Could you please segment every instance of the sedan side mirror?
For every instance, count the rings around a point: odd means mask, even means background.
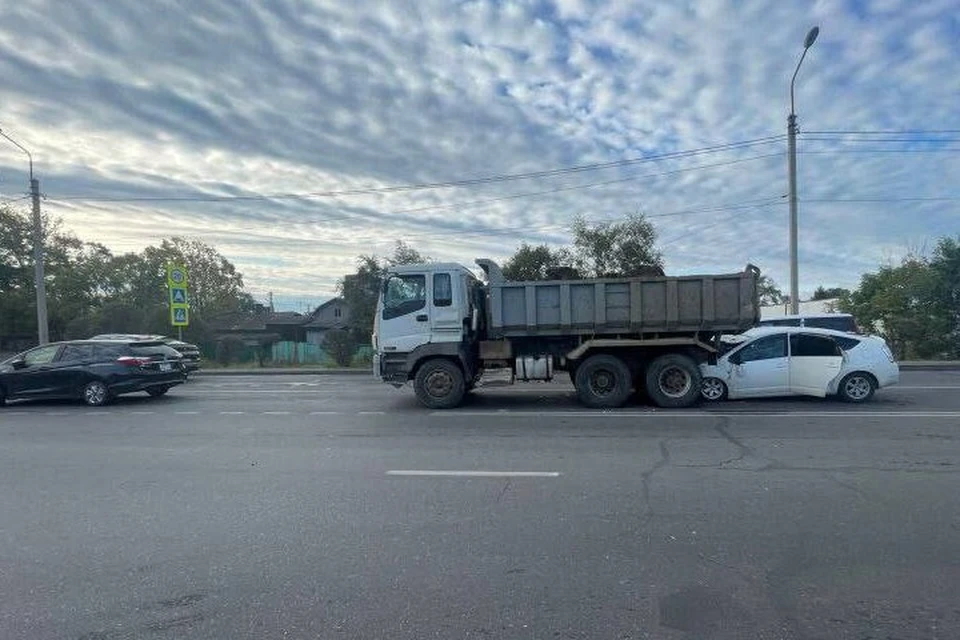
[[[14,369],[17,370],[25,368],[27,366],[26,362],[23,358],[19,358],[10,362],[10,366]]]

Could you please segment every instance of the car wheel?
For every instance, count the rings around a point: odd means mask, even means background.
[[[861,372],[855,372],[844,377],[839,386],[838,391],[840,398],[847,402],[856,403],[862,403],[868,401],[873,395],[876,389],[876,383],[871,375]]]
[[[704,399],[711,402],[726,399],[728,391],[726,385],[721,379],[714,377],[707,377],[702,380],[701,387],[701,394]]]
[[[575,384],[579,399],[585,406],[593,408],[615,408],[620,407],[626,403],[632,391],[632,380],[629,368],[619,357],[605,354],[599,354],[590,357],[576,368],[575,377]]]
[[[159,397],[165,395],[170,389],[170,387],[164,386],[162,387],[154,387],[147,389],[147,393],[152,397]]]
[[[105,383],[98,380],[88,383],[83,389],[82,396],[83,402],[89,406],[101,406],[107,403],[110,399],[109,389]]]
[[[0,407],[1,407],[5,406],[6,400],[6,395],[5,391],[1,385],[0,387]]]

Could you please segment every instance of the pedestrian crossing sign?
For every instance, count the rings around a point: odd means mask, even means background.
[[[167,284],[171,317],[171,325],[175,327],[189,326],[188,280],[187,268],[181,265],[169,264],[167,268]]]
[[[174,304],[186,304],[187,302],[186,290],[182,288],[171,288],[171,302]]]
[[[189,309],[184,306],[180,306],[172,308],[172,326],[188,326],[189,322]]]

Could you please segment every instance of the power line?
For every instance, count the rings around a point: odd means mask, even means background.
[[[950,147],[948,148],[915,148],[893,149],[873,148],[821,150],[799,150],[797,154],[806,155],[830,155],[853,154],[900,154],[923,153],[943,153],[960,152],[960,147]]]
[[[816,203],[883,203],[906,202],[928,202],[951,201],[960,201],[960,196],[941,196],[919,197],[884,197],[862,198],[812,198],[802,199],[801,202]]]
[[[446,188],[552,177],[673,159],[679,159],[770,144],[784,140],[784,135],[772,136],[648,156],[541,171],[497,175],[440,182],[407,184],[394,186],[330,191],[222,196],[185,196],[95,197],[76,195],[68,195],[52,198],[59,201],[113,202],[221,202],[252,200],[300,199],[388,193]]]
[[[960,129],[902,129],[900,130],[820,130],[806,131],[805,133],[817,135],[840,135],[844,136],[855,135],[879,136],[888,135],[894,135],[917,134],[923,135],[928,134],[956,134],[960,133]]]
[[[834,137],[818,135],[805,134],[800,136],[801,140],[814,141],[823,141],[847,144],[870,143],[874,144],[879,143],[949,143],[960,142],[960,138],[889,138],[867,139],[852,139],[840,137]]]

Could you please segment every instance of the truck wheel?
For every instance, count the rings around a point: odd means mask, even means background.
[[[414,387],[417,398],[425,406],[432,409],[448,409],[458,406],[466,393],[466,386],[463,374],[460,368],[449,360],[441,359],[434,359],[426,362],[419,369],[414,380]]]
[[[646,387],[648,395],[657,406],[665,408],[679,408],[693,406],[701,398],[701,374],[698,366],[694,360],[686,356],[677,354],[667,354],[657,358],[648,366],[646,374]]]
[[[631,393],[631,375],[628,367],[620,358],[611,355],[599,354],[591,357],[577,367],[575,377],[575,384],[579,399],[585,405],[592,408],[614,408],[622,406],[627,400]]]

